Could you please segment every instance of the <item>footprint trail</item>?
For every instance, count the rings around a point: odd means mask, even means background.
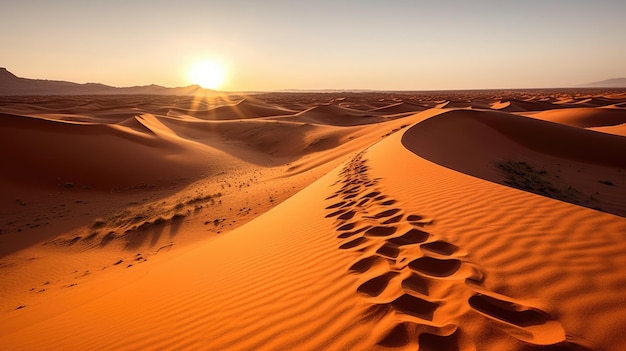
[[[350,161],[340,173],[340,178],[332,187],[340,189],[328,196],[327,218],[334,218],[338,245],[341,250],[357,252],[359,256],[348,269],[349,273],[357,275],[361,278],[356,291],[373,304],[371,312],[379,314],[379,318],[388,318],[393,315],[395,325],[377,337],[381,346],[398,347],[417,344],[420,350],[472,350],[477,349],[461,326],[460,317],[467,314],[486,319],[501,330],[505,337],[512,337],[524,344],[523,349],[543,349],[547,346],[560,350],[584,350],[584,348],[567,341],[565,332],[561,324],[547,313],[535,307],[523,305],[512,298],[489,291],[483,286],[484,272],[477,266],[466,259],[467,251],[426,230],[433,220],[418,214],[406,213],[398,204],[378,187],[379,179],[369,178],[367,162],[363,151]]]

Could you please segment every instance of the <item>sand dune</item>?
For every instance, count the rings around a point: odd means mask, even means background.
[[[289,110],[271,105],[258,101],[252,101],[248,98],[233,104],[220,106],[214,108],[198,110],[184,109],[172,109],[169,111],[174,111],[180,113],[190,115],[197,118],[212,120],[225,120],[244,119],[292,114],[296,111]]]
[[[445,119],[454,121],[449,123],[459,126],[463,125],[464,120],[470,120],[479,122],[504,135],[507,139],[532,150],[568,160],[574,160],[616,167],[626,167],[626,160],[619,155],[625,147],[623,138],[595,133],[554,123],[545,122],[519,116],[495,112],[477,111],[450,111],[430,120],[421,126],[429,126],[439,120]],[[489,144],[488,140],[483,142],[480,138],[475,138],[478,143]],[[456,137],[463,133],[455,132]],[[480,154],[484,154],[487,150],[483,150]],[[472,133],[467,133],[467,139]]]
[[[344,126],[350,126],[377,123],[383,119],[377,117],[372,113],[355,110],[337,105],[333,104],[322,105],[314,106],[299,113],[298,113],[289,119],[292,120],[317,124]]]
[[[442,103],[441,103],[436,106],[438,108],[467,108],[471,107],[471,101],[446,101]]]
[[[620,109],[616,109],[584,108],[568,108],[570,109],[548,111],[532,114],[530,117],[583,128],[613,126],[626,123],[626,110]]]
[[[604,106],[611,104],[611,100],[609,99],[598,97],[590,97],[590,98],[579,100],[574,103],[575,104],[581,106],[597,107]]]
[[[596,127],[592,127],[588,129],[593,130],[600,132],[611,134],[619,135],[622,136],[626,136],[626,123],[623,123],[623,124],[612,126]]]
[[[162,118],[163,123],[175,129],[178,135],[184,138],[222,150],[248,162],[266,164],[287,163],[310,153],[331,149],[337,146],[348,137],[345,131],[339,131],[331,126],[323,126],[289,122],[282,118],[276,121],[268,120],[249,120],[244,123],[236,123],[185,121],[167,118]]]
[[[620,350],[626,347],[621,333],[626,327],[624,266],[626,262],[626,166],[624,137],[588,130],[621,129],[623,94],[612,92],[590,94],[586,91],[556,91],[413,93],[262,94],[246,97],[116,97],[8,98],[0,104],[0,156],[4,167],[0,189],[6,196],[0,204],[0,345],[7,350],[125,349],[314,350]],[[600,107],[580,107],[587,98],[603,102]]]
[[[451,111],[432,118],[407,131],[405,145],[423,158],[470,175],[537,193],[542,195],[625,216],[626,193],[623,187],[607,186],[623,179],[622,171],[626,168],[626,161],[622,156],[626,151],[626,141],[621,137],[602,134],[557,124],[511,115],[494,112]]]
[[[401,102],[377,108],[375,108],[368,111],[377,114],[397,114],[411,112],[419,112],[424,110],[428,108],[423,106],[405,102]]]
[[[528,101],[513,99],[514,100],[502,101],[491,104],[491,109],[498,110],[508,112],[515,112],[538,111],[550,110],[560,108],[560,105],[544,101]]]
[[[176,141],[157,136],[153,133],[144,133],[122,125],[103,125],[88,123],[60,121],[3,114],[0,119],[1,149],[3,159],[10,165],[2,175],[5,181],[56,186],[68,183],[78,187],[88,187],[108,190],[113,187],[126,187],[160,183],[169,179],[197,176],[207,168],[195,159],[206,156],[185,147]]]

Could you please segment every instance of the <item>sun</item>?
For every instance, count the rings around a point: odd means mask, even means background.
[[[227,73],[225,66],[217,61],[201,61],[192,65],[189,70],[189,77],[192,83],[208,89],[217,89],[222,86],[226,79]]]

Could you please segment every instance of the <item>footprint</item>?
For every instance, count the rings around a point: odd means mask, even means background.
[[[441,336],[429,333],[422,333],[418,338],[419,351],[459,351],[459,334],[458,329],[452,334],[445,336]]]
[[[506,296],[495,293],[487,290],[484,287],[471,283],[466,284],[475,291],[475,294],[469,298],[468,303],[472,309],[484,316],[499,323],[500,327],[511,336],[530,344],[541,345],[553,345],[565,342],[566,338],[565,332],[560,323],[552,319],[549,314],[537,308],[523,305]]]
[[[367,198],[362,200],[355,206],[362,207],[366,204],[372,199],[369,198]]]
[[[428,219],[424,217],[417,215],[408,215],[406,219],[410,224],[416,226],[423,227],[426,225],[433,224],[434,221],[432,219]]]
[[[409,344],[410,340],[407,324],[403,322],[395,326],[377,343],[380,345],[386,347],[393,348],[397,348],[405,346]]]
[[[366,242],[368,240],[364,239],[366,238],[360,237],[343,244],[338,248],[343,249],[350,249],[358,246]]]
[[[386,200],[388,201],[381,202],[381,205],[385,206],[389,206],[394,204],[397,202],[394,200]]]
[[[448,256],[452,255],[460,251],[460,248],[454,245],[441,240],[431,242],[423,244],[419,246],[423,249],[443,255]]]
[[[526,307],[513,302],[500,300],[489,296],[478,293],[468,299],[470,306],[476,310],[493,318],[522,327],[526,327],[530,326],[543,324],[550,319],[549,315],[541,311]]]
[[[406,314],[428,321],[432,321],[435,311],[439,305],[435,303],[407,294],[403,294],[392,302],[391,301],[391,306],[402,313]]]
[[[370,198],[375,197],[380,195],[381,193],[377,191],[372,191],[374,192],[371,192],[367,194],[362,196],[361,198]]]
[[[351,237],[358,234],[359,233],[352,231],[354,232],[344,232],[338,235],[337,238],[342,239],[350,238]]]
[[[352,230],[355,226],[357,224],[353,223],[348,223],[343,225],[336,229],[339,231],[345,231]]]
[[[399,274],[395,272],[387,272],[382,275],[378,276],[367,281],[360,285],[357,289],[358,292],[364,293],[372,297],[376,297],[382,293],[389,283],[391,279]]]
[[[409,263],[409,268],[418,273],[421,273],[433,277],[448,277],[452,275],[458,271],[461,266],[461,261],[454,259],[441,259],[424,256],[414,260]]]
[[[346,203],[345,201],[341,201],[343,202],[339,202],[334,204],[327,207],[325,208],[328,209],[333,209],[339,207],[340,207]]]
[[[377,253],[388,258],[394,259],[398,257],[399,253],[399,248],[395,245],[389,243],[385,243],[384,245],[379,248],[376,252]]]
[[[358,191],[360,188],[360,186],[358,185],[343,191],[344,194],[354,193]]]
[[[402,214],[399,215],[388,219],[381,223],[384,224],[392,224],[400,222],[402,220],[403,216]]]
[[[415,244],[425,242],[430,236],[430,234],[426,232],[414,228],[409,230],[404,234],[398,237],[393,238],[388,240],[390,242],[395,244],[399,246]]]
[[[338,235],[337,238],[343,239],[346,238],[356,235],[370,228],[372,226],[368,226],[349,232],[345,232]]]
[[[369,229],[365,232],[365,235],[370,236],[379,237],[388,236],[393,234],[396,232],[397,228],[392,226],[376,226]]]
[[[386,210],[375,215],[372,217],[378,219],[392,216],[401,211],[400,209],[388,209],[390,210]]]
[[[356,213],[354,213],[356,212],[351,210],[351,211],[346,212],[342,214],[338,217],[338,219],[343,220],[348,220],[353,218]]]
[[[363,273],[367,271],[373,267],[373,266],[379,262],[382,263],[386,261],[386,260],[378,256],[370,256],[361,259],[352,265],[349,269],[351,271],[359,273]]]
[[[429,285],[427,281],[423,278],[415,274],[411,274],[408,278],[404,279],[401,284],[402,288],[416,292],[426,296],[430,295],[429,294]]]
[[[340,207],[342,208],[348,208],[353,206],[357,203],[355,201],[351,201],[346,203],[342,206]]]
[[[407,216],[407,221],[419,221],[423,219],[424,219],[424,217],[417,215],[411,215]]]

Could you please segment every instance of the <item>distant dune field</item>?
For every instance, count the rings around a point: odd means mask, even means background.
[[[626,161],[626,89],[553,89],[500,91],[221,94],[214,92],[199,96],[156,96],[152,95],[0,97],[0,350],[463,350],[626,350]]]

